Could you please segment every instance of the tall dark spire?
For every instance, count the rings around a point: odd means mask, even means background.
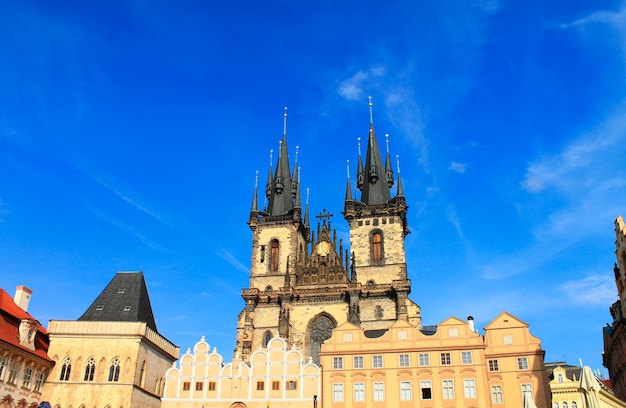
[[[288,153],[286,129],[287,112],[285,107],[284,120],[284,130],[283,137],[280,143],[279,156],[269,198],[268,210],[269,214],[273,216],[284,215],[293,209],[293,201],[295,197],[292,193],[292,181]]]
[[[347,162],[347,175],[346,194],[345,199],[346,201],[350,201],[352,200],[352,196],[351,187],[350,177],[349,160]]]
[[[391,199],[390,194],[389,187],[386,176],[374,128],[371,97],[370,98],[370,125],[364,175],[364,181],[361,189],[362,193],[361,197],[361,201],[367,205],[385,204]]]
[[[258,169],[256,172],[255,180],[255,184],[251,208],[251,212],[258,212]]]
[[[363,164],[362,160],[361,149],[361,142],[360,144],[361,137],[357,138],[358,155],[357,174],[357,189],[362,190],[365,178],[365,173]]]
[[[307,188],[306,193],[305,213],[304,218],[304,223],[305,227],[309,228],[310,227],[309,210],[309,188]]]
[[[389,135],[387,132],[385,135],[386,151],[385,172],[386,179],[389,187],[390,188],[393,186],[394,182],[393,177],[393,173],[390,156],[389,149]]]
[[[402,184],[400,172],[400,164],[399,157],[400,156],[396,155],[397,169],[397,191],[396,196],[399,197],[404,197],[403,187]]]

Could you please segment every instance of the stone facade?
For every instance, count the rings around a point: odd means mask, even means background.
[[[189,349],[181,358],[178,366],[171,367],[166,374],[166,386],[161,408],[197,408],[214,406],[229,407],[265,408],[269,406],[281,408],[311,408],[314,399],[321,394],[320,367],[306,360],[300,351],[289,348],[285,340],[276,336],[270,339],[266,347],[261,347],[251,354],[249,364],[237,359],[225,364],[222,357],[215,349],[211,350],[203,337],[194,347],[193,352]]]

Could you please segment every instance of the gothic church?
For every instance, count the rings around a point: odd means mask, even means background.
[[[331,227],[330,216],[325,210],[316,217],[320,219],[315,232],[311,229],[308,201],[302,209],[300,180],[297,161],[292,166],[289,157],[286,130],[286,119],[276,167],[270,164],[265,193],[267,205],[259,209],[258,186],[255,187],[249,221],[253,236],[249,287],[242,290],[245,307],[239,316],[235,357],[247,362],[252,352],[267,345],[270,339],[278,335],[318,364],[320,345],[330,337],[334,328],[346,322],[362,327],[366,334],[375,337],[398,320],[405,320],[420,328],[420,307],[408,298],[411,283],[407,275],[404,240],[409,231],[407,223],[407,207],[399,171],[395,180],[388,148],[384,164],[374,128],[370,101],[370,120],[365,165],[359,151],[356,179],[356,186],[360,192],[360,199],[353,197],[351,183],[348,175],[343,215],[350,227],[350,243],[347,249]]]

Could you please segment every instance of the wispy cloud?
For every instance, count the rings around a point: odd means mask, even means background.
[[[462,174],[466,171],[467,165],[466,163],[460,163],[452,161],[449,167],[448,168],[449,170],[454,171],[460,174]]]
[[[558,287],[558,290],[565,294],[569,300],[575,304],[585,306],[605,306],[611,302],[611,299],[617,299],[615,286],[608,275],[604,274],[600,275],[591,275],[581,279],[567,281]]]
[[[249,268],[241,262],[229,251],[224,248],[220,248],[217,255],[223,259],[231,265],[236,269],[242,272],[246,275],[250,274],[249,273]]]
[[[385,69],[382,67],[372,67],[365,71],[361,70],[358,71],[348,78],[340,81],[338,89],[339,95],[346,99],[351,101],[360,100],[367,96],[364,88],[370,88],[373,80],[381,77],[385,73]]]

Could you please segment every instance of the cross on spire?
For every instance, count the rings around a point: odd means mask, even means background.
[[[322,212],[318,215],[315,217],[323,221],[324,224],[326,224],[326,220],[329,220],[333,215],[332,213],[328,213],[324,208]]]

